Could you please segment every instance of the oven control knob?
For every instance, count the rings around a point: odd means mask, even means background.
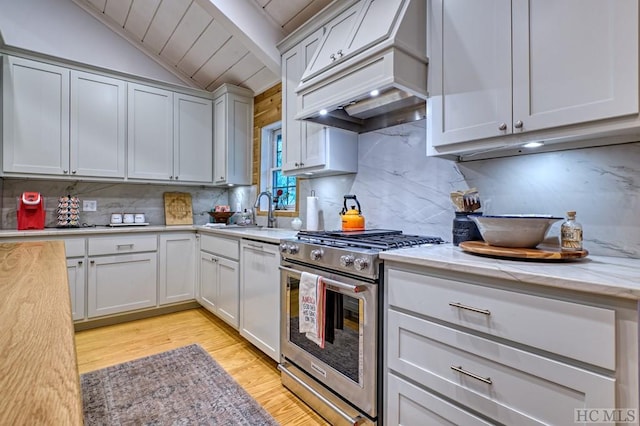
[[[299,246],[293,243],[289,243],[291,244],[288,244],[287,250],[289,254],[297,254],[299,250]]]
[[[324,252],[320,249],[313,249],[315,250],[311,250],[310,255],[311,260],[317,261],[318,260],[322,257],[323,253]]]
[[[288,251],[289,244],[285,242],[284,242],[279,245],[280,252],[285,253]]]
[[[351,255],[342,255],[339,260],[342,267],[347,267],[351,266],[354,262],[354,257]]]
[[[369,266],[369,262],[367,259],[363,258],[358,258],[354,260],[354,266],[357,271],[362,271],[366,270]]]

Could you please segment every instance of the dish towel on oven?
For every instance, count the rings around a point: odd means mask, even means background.
[[[299,333],[305,333],[307,338],[323,348],[325,343],[324,337],[325,319],[325,286],[321,276],[314,274],[302,272],[299,287]]]

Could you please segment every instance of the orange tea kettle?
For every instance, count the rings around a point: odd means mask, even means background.
[[[344,195],[344,205],[342,211],[340,212],[342,225],[342,231],[361,231],[365,230],[365,219],[362,215],[360,205],[355,195]],[[357,206],[357,210],[355,205],[351,205],[351,209],[348,209],[347,204],[347,199],[353,199]]]

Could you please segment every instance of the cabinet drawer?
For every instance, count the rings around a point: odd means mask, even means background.
[[[585,362],[611,370],[615,370],[615,310],[607,309],[499,289],[395,269],[388,269],[388,305],[412,311],[425,316],[435,318]]]
[[[200,244],[201,250],[214,254],[236,260],[239,260],[239,250],[240,242],[238,239],[226,238],[217,236],[201,234]]]
[[[549,424],[558,425],[574,425],[574,409],[584,409],[596,407],[615,407],[615,379],[552,360],[518,349],[399,312],[388,311],[388,336],[387,356],[389,368],[477,412],[481,413],[502,424],[525,425]]]
[[[121,236],[95,237],[89,238],[88,251],[88,256],[126,253],[157,251],[157,235],[137,235],[135,236]]]
[[[85,253],[85,238],[74,238],[72,239],[64,239],[66,256],[67,258],[76,257],[84,257]]]
[[[385,424],[391,426],[401,425],[406,426],[422,426],[426,425],[435,426],[451,426],[452,424],[470,426],[488,426],[492,424],[452,404],[393,374],[387,374],[387,398],[386,419]]]

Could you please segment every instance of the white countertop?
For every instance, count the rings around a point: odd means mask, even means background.
[[[640,299],[640,259],[597,256],[589,256],[578,261],[554,262],[524,261],[490,258],[464,252],[463,250],[450,244],[426,246],[386,251],[379,256],[386,261],[393,261],[414,265],[516,281],[553,287],[638,300]]]
[[[292,238],[297,235],[297,231],[290,229],[249,227],[245,228],[239,227],[217,228],[211,228],[199,225],[149,225],[147,226],[121,226],[115,227],[103,226],[72,228],[46,228],[42,230],[0,230],[0,239],[19,239],[27,237],[30,239],[40,239],[48,237],[87,236],[104,234],[125,233],[166,232],[177,231],[193,231],[213,233],[252,239],[275,244],[279,243],[281,239]]]

